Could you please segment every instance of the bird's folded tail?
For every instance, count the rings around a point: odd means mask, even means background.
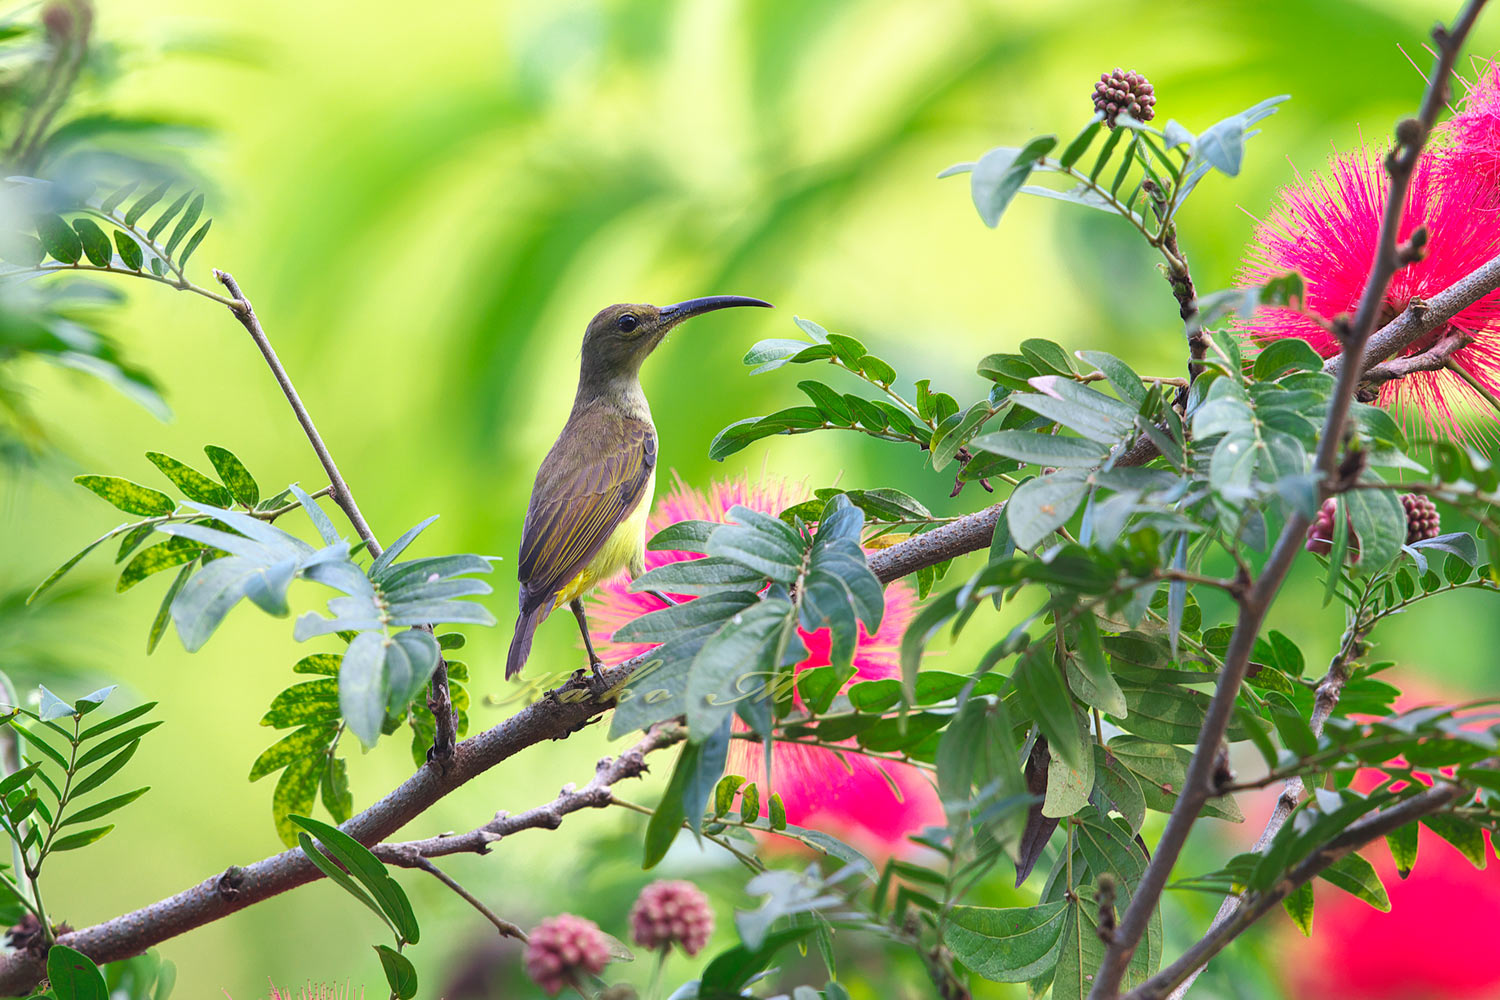
[[[522,611],[517,620],[514,634],[508,653],[506,667],[506,678],[511,679],[520,672],[529,656],[535,631],[538,625],[545,619],[552,609],[552,602],[545,600],[528,611],[523,606]]]

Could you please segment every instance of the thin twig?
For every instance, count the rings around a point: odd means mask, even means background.
[[[1291,514],[1262,572],[1242,601],[1219,680],[1207,710],[1179,797],[1095,976],[1089,1000],[1113,1000],[1160,899],[1170,873],[1204,804],[1214,793],[1215,766],[1250,659],[1256,637],[1301,545],[1310,518],[1300,512]],[[1365,351],[1392,275],[1405,263],[1397,236],[1409,180],[1442,104],[1450,67],[1486,0],[1469,0],[1451,30],[1434,29],[1440,55],[1416,119],[1408,119],[1397,125],[1397,144],[1385,160],[1389,184],[1378,249],[1355,315],[1344,333],[1343,360],[1322,429],[1315,464],[1319,477],[1319,501],[1330,492],[1349,412],[1365,363]]]
[[[604,758],[597,762],[594,778],[581,789],[570,784],[564,787],[552,802],[514,815],[500,812],[490,821],[463,834],[443,835],[419,841],[382,845],[374,849],[377,856],[400,863],[402,857],[429,858],[461,853],[488,854],[490,845],[512,834],[529,829],[558,829],[566,815],[587,808],[605,808],[613,803],[612,786],[624,779],[642,776],[647,770],[645,758],[649,753],[672,745],[686,738],[686,730],[678,725],[666,724],[654,728],[636,744],[615,758]]]
[[[1451,365],[1452,355],[1474,341],[1471,334],[1455,330],[1442,337],[1428,349],[1415,355],[1391,358],[1368,369],[1362,381],[1365,386],[1373,387],[1420,372],[1443,370]]]
[[[485,904],[466,889],[463,885],[443,871],[431,861],[419,855],[412,855],[408,857],[396,856],[386,859],[401,866],[418,868],[431,874],[442,882],[470,904],[497,928],[502,937],[512,937],[524,943],[528,941],[528,936],[519,926],[498,916]]]
[[[263,328],[251,304],[232,275],[225,271],[215,270],[214,274],[235,299],[229,310],[249,333],[277,381],[328,477],[332,490],[330,496],[344,513],[373,557],[378,557],[383,550],[359,508],[347,483],[343,477]],[[456,741],[456,720],[453,712],[446,660],[440,655],[429,685],[428,706],[434,717],[434,739],[428,758],[442,765],[451,759]]]

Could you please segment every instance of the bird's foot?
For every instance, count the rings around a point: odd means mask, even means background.
[[[652,589],[647,592],[662,602],[664,607],[675,606],[683,602],[677,600],[660,590]]]

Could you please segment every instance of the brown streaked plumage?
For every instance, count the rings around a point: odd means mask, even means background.
[[[520,611],[507,659],[506,677],[515,677],[527,659],[536,627],[558,606],[570,604],[582,632],[591,667],[597,675],[601,664],[592,647],[581,599],[595,584],[625,567],[635,576],[643,570],[645,521],[654,490],[657,444],[649,407],[639,381],[640,366],[671,329],[688,318],[717,309],[740,306],[770,307],[765,301],[739,296],[710,296],[659,308],[643,304],[620,304],[603,309],[590,323],[584,338],[577,395],[567,423],[538,471],[524,525],[519,559]]]

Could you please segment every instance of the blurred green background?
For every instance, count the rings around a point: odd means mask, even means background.
[[[1023,198],[994,232],[978,222],[963,179],[935,180],[941,167],[1041,132],[1074,132],[1088,119],[1091,82],[1116,65],[1145,72],[1157,87],[1158,113],[1198,130],[1273,93],[1293,95],[1254,142],[1242,177],[1207,179],[1184,216],[1181,238],[1201,291],[1230,285],[1245,242],[1279,186],[1364,137],[1376,141],[1415,104],[1423,81],[1404,56],[1455,3],[1323,0],[1185,3],[742,0],[403,4],[276,0],[115,0],[100,7],[98,35],[124,45],[110,107],[201,120],[219,133],[191,158],[213,182],[214,229],[190,268],[208,285],[211,266],[232,270],[255,305],[376,531],[384,539],[437,512],[418,554],[467,550],[502,555],[490,604],[502,626],[469,630],[475,727],[490,727],[514,710],[482,702],[508,693],[500,671],[515,599],[514,556],[530,478],[570,406],[582,327],[601,305],[731,292],[769,298],[778,311],[716,314],[673,335],[643,374],[661,434],[661,463],[693,484],[744,472],[854,487],[899,486],[948,514],[983,502],[975,487],[954,502],[917,452],[847,434],[768,439],[716,466],[704,457],[710,437],[727,422],[800,401],[787,372],[750,378],[738,359],[756,339],[795,335],[794,313],[859,337],[910,379],[925,377],[965,400],[984,391],[974,361],[1034,335],[1120,354],[1146,372],[1177,375],[1182,351],[1176,308],[1148,250],[1113,218]],[[100,846],[55,860],[48,900],[73,926],[89,925],[280,849],[267,810],[273,779],[247,787],[249,763],[276,737],[255,724],[301,654],[287,623],[241,608],[201,654],[187,656],[172,636],[148,659],[143,640],[166,576],[117,598],[104,558],[77,574],[84,586],[4,622],[0,668],[33,677],[60,662],[118,680],[136,697],[160,700],[164,727],[144,744],[130,770],[155,786]],[[0,468],[0,588],[26,590],[83,543],[119,521],[114,512],[68,481],[77,472],[113,473],[160,485],[142,453],[151,448],[194,461],[208,442],[235,450],[264,483],[322,484],[317,464],[242,328],[213,303],[137,281],[111,327],[135,360],[159,376],[176,416],[166,424],[88,380],[38,366],[24,371],[55,447],[36,469]],[[329,884],[302,888],[166,944],[183,997],[262,997],[276,983],[330,980],[377,988],[376,925]],[[562,908],[583,912],[617,934],[638,885],[638,816],[593,811],[446,867],[506,916],[524,924]],[[549,800],[564,782],[586,780],[607,743],[600,726],[496,768],[411,825],[408,836],[462,828]],[[1431,691],[1492,688],[1498,624],[1459,597],[1388,628],[1383,649]],[[517,948],[490,944],[485,924],[433,880],[405,874],[425,931],[413,955],[431,997],[479,951],[513,964]],[[1342,626],[1304,574],[1274,624],[1308,638],[1312,670]],[[400,736],[350,762],[357,806],[368,805],[412,770]],[[530,671],[574,667],[576,635],[566,615],[543,627]],[[721,856],[672,854],[666,868],[738,883]],[[1206,979],[1208,995],[1257,995],[1266,973]],[[889,997],[894,985],[850,970],[857,993]],[[1474,52],[1500,45],[1500,22],[1481,25]],[[994,633],[972,626],[953,664]],[[55,681],[65,696],[82,694],[93,677]]]

